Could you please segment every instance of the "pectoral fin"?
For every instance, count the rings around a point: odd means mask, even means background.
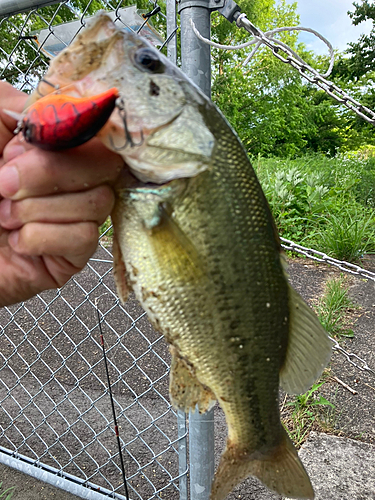
[[[193,243],[181,229],[179,226],[163,207],[160,207],[159,222],[152,230],[150,234],[150,240],[154,249],[160,267],[164,269],[168,269],[168,271],[175,281],[196,282],[202,279],[205,274],[204,264]]]
[[[290,394],[301,394],[307,391],[319,377],[329,361],[331,354],[332,344],[326,332],[320,323],[316,315],[307,305],[299,294],[289,285],[289,299],[290,321],[289,339],[287,352],[285,361],[280,373],[280,384],[285,391]]]
[[[170,396],[172,404],[175,408],[188,412],[190,409],[194,410],[197,404],[200,413],[205,412],[212,408],[216,400],[210,389],[201,384],[197,379],[188,363],[178,354],[175,348],[171,345],[170,349],[172,356],[170,379]]]

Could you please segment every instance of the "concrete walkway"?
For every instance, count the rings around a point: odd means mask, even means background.
[[[316,494],[315,500],[375,500],[375,446],[359,441],[312,432],[300,452],[301,458],[311,478]],[[3,484],[0,494],[8,487],[15,486],[14,494],[12,500],[74,500],[79,498],[0,464],[0,480]],[[247,500],[274,500],[282,498],[277,495],[272,494],[252,478],[247,480],[234,491],[228,498],[239,498]]]

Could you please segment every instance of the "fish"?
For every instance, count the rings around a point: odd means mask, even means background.
[[[97,135],[108,148],[122,156],[126,165],[116,186],[116,201],[112,216],[114,231],[114,274],[119,296],[124,303],[133,290],[154,327],[164,335],[171,351],[170,396],[174,408],[204,412],[218,402],[224,413],[229,435],[211,487],[211,500],[223,500],[236,485],[252,474],[271,490],[289,498],[314,499],[313,487],[294,446],[280,420],[279,405],[279,386],[292,395],[306,392],[320,375],[330,359],[331,342],[315,314],[288,282],[280,241],[269,206],[246,153],[239,139],[219,110],[176,66],[138,35],[119,30],[105,13],[99,13],[77,36],[72,44],[51,61],[48,71],[27,103],[29,107],[42,96],[53,93],[81,99],[95,96],[114,88],[119,92],[114,111]]]

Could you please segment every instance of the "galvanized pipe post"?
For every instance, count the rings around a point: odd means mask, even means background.
[[[178,10],[180,15],[181,31],[181,56],[182,70],[210,99],[211,95],[211,63],[210,46],[204,43],[196,37],[192,29],[190,20],[192,20],[200,33],[206,38],[210,38],[210,16],[212,9],[210,0],[180,0]]]
[[[178,11],[180,15],[181,31],[181,56],[182,70],[210,99],[211,95],[211,63],[210,46],[200,41],[193,32],[190,20],[192,20],[199,31],[205,38],[210,38],[210,13],[221,1],[216,2],[208,0],[179,0]],[[214,417],[213,410],[200,415],[197,409],[189,414],[189,451],[190,473],[190,500],[209,500],[212,481],[214,473]]]
[[[177,64],[177,38],[176,31],[177,25],[176,4],[176,0],[166,0],[167,34],[167,40],[169,40],[167,44],[167,57],[175,64]],[[170,38],[174,32],[175,34],[170,40]]]

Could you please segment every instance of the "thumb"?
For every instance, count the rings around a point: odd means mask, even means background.
[[[14,136],[13,132],[17,124],[17,120],[11,117],[4,112],[4,108],[19,113],[21,113],[27,98],[26,94],[14,88],[6,82],[0,81],[0,153],[1,155],[5,146]]]

